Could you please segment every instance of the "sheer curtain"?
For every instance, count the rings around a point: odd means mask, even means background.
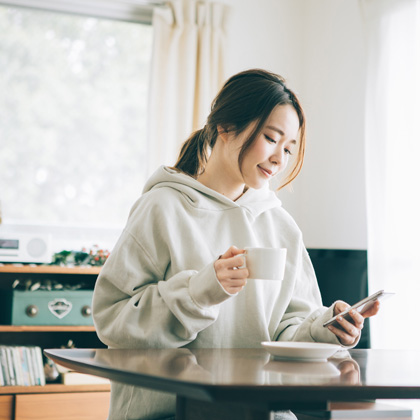
[[[420,0],[362,0],[367,46],[366,148],[368,225],[369,285],[371,292],[384,288],[398,293],[390,300],[383,303],[380,314],[371,320],[372,332],[372,348],[420,348],[420,336],[417,325],[420,290],[420,103]]]
[[[151,82],[149,100],[149,127],[148,131],[149,163],[149,172],[153,172],[157,166],[164,164],[171,165],[175,163],[181,144],[189,136],[192,131],[202,127],[210,110],[211,102],[225,79],[224,66],[226,44],[224,26],[226,6],[208,1],[200,2],[192,0],[172,0],[167,6],[155,8],[153,20],[154,38],[151,73]]]

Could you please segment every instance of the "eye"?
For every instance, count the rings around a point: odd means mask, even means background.
[[[292,155],[292,153],[289,149],[285,148],[284,151],[286,154],[291,155]]]
[[[277,143],[276,140],[273,139],[267,135],[264,135],[264,136],[269,143],[275,144]]]

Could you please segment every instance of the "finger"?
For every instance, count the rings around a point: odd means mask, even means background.
[[[338,301],[335,303],[334,310],[334,315],[337,315],[346,310],[350,307],[350,305],[343,301]]]
[[[243,249],[239,249],[235,246],[231,246],[226,252],[219,257],[221,259],[226,259],[231,258],[239,254],[242,254],[246,251]]]
[[[246,279],[230,279],[225,282],[226,283],[231,287],[243,287],[245,286],[247,282]]]
[[[338,325],[336,326],[331,325],[328,327],[330,331],[334,333],[338,338],[340,342],[344,345],[353,345],[360,335],[362,331],[356,327],[350,322],[346,320],[342,317],[338,317],[337,320]]]
[[[343,330],[334,326],[331,325],[327,327],[331,332],[335,334],[341,343],[341,344],[346,345],[350,345],[354,343],[355,339],[355,338],[346,333],[347,332]]]
[[[349,314],[351,318],[352,322],[355,326],[357,328],[360,330],[362,329],[364,325],[364,321],[365,317],[356,310],[351,310],[349,313]]]
[[[239,292],[243,290],[244,286],[240,286],[242,287],[226,287],[225,289],[228,293],[233,294],[239,293]]]
[[[217,276],[219,280],[219,281],[234,280],[239,280],[243,281],[247,279],[249,275],[248,270],[245,268],[241,269],[235,269],[237,270],[229,269],[224,269],[217,271]]]
[[[234,269],[238,269],[239,267],[243,267],[245,263],[243,256],[239,255],[233,257],[224,259],[220,259],[215,261],[215,267],[216,267],[220,269],[230,269],[230,270]]]
[[[240,267],[244,266],[245,262],[245,260],[243,256],[242,255],[238,255],[233,257],[221,260],[219,260],[220,262],[223,266],[224,267],[228,269],[237,269]]]
[[[351,322],[347,320],[344,317],[340,316],[337,318],[337,322],[340,326],[346,333],[354,338],[358,337],[360,333],[360,328],[359,328]]]
[[[225,261],[228,263],[228,267],[234,269],[239,269],[239,267],[243,267],[245,263],[245,258],[244,258],[241,253],[240,255],[235,256]]]
[[[359,376],[359,372],[355,370],[341,374],[341,380],[347,384],[359,384],[360,381]]]
[[[377,314],[380,308],[380,303],[379,301],[375,301],[368,310],[363,313],[363,317],[366,318],[368,318]]]
[[[344,361],[338,365],[338,367],[341,373],[344,374],[355,371],[356,369],[355,365],[351,362],[347,361]]]
[[[229,279],[220,282],[223,288],[230,293],[236,293],[240,291],[245,287],[246,283],[246,279],[237,280],[233,280]]]
[[[229,275],[231,279],[240,279],[244,280],[248,278],[249,276],[249,272],[247,268],[239,268],[235,269],[229,270]]]

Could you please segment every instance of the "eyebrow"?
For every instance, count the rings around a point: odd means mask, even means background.
[[[282,136],[284,136],[284,132],[280,129],[276,127],[272,126],[267,126],[267,128],[268,128],[279,133]],[[291,143],[296,144],[297,144],[297,142],[294,138],[292,141],[291,139]]]

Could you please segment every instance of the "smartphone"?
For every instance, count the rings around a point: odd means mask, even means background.
[[[363,299],[347,309],[343,312],[333,317],[322,325],[325,327],[337,322],[337,317],[341,316],[348,320],[352,319],[349,313],[353,308],[362,314],[366,311],[378,300],[383,300],[392,296],[396,293],[392,292],[388,292],[381,290]]]

